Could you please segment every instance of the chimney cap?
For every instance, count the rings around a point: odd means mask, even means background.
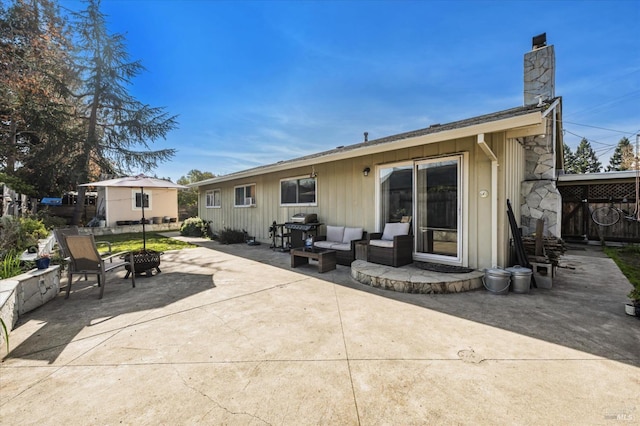
[[[546,33],[546,32],[533,37],[532,42],[532,49],[538,49],[546,46]]]

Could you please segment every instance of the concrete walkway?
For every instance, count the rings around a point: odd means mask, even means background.
[[[96,424],[172,425],[179,424],[285,425],[560,424],[636,424],[640,423],[640,321],[623,313],[630,285],[612,261],[596,253],[574,252],[564,257],[553,288],[520,295],[497,296],[483,290],[457,294],[432,295],[397,293],[365,286],[350,279],[348,266],[320,275],[314,265],[289,269],[289,254],[270,251],[267,246],[222,246],[210,241],[197,240],[201,247],[163,254],[160,275],[138,278],[136,288],[112,274],[101,301],[94,282],[78,281],[68,301],[62,295],[22,318],[11,334],[11,350],[0,366],[0,423],[25,425]]]

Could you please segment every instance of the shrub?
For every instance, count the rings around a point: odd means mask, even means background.
[[[220,243],[225,244],[229,244],[244,243],[246,239],[246,234],[244,231],[234,230],[227,228],[220,232],[217,239]]]
[[[37,246],[38,240],[46,237],[49,233],[41,221],[29,218],[18,218],[11,216],[5,216],[0,219],[0,261],[9,250],[14,250],[21,252],[31,247]]]
[[[209,237],[209,222],[196,217],[192,217],[184,220],[181,226],[180,231],[181,235],[185,236],[202,237]]]
[[[39,210],[36,214],[36,218],[40,220],[44,225],[46,229],[51,229],[68,226],[67,219],[59,216],[55,216],[49,209],[45,208],[46,209]]]
[[[3,256],[0,262],[0,279],[3,279],[13,277],[22,273],[23,269],[21,265],[20,254],[14,250],[11,250]]]

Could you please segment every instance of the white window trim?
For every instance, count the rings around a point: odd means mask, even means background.
[[[280,207],[293,207],[297,206],[302,207],[312,207],[317,206],[318,194],[318,182],[317,177],[311,177],[308,175],[302,175],[300,176],[280,179],[279,184],[279,203]],[[281,191],[283,187],[281,186],[283,181],[296,181],[300,179],[308,179],[310,178],[314,179],[315,183],[315,202],[311,203],[282,203],[282,195]]]
[[[236,189],[239,188],[244,188],[252,186],[255,188],[253,193],[255,193],[257,189],[257,185],[254,183],[247,183],[249,184],[238,185],[234,186],[233,197],[234,203],[234,207],[243,208],[251,207],[255,207],[256,205],[256,200],[257,196],[252,197],[252,203],[250,204],[242,204],[240,205],[236,204]],[[245,195],[246,195],[246,189],[245,191]],[[245,201],[246,201],[246,197],[245,196]]]
[[[375,232],[384,232],[381,228],[384,224],[381,224],[381,205],[380,170],[383,169],[397,167],[414,167],[414,161],[410,160],[405,161],[382,164],[375,165],[375,180],[376,178],[375,187]]]
[[[468,199],[469,193],[469,156],[468,152],[460,152],[440,156],[428,157],[414,160],[414,181],[417,165],[433,161],[442,161],[452,159],[459,160],[458,177],[460,188],[458,195],[458,202],[460,211],[458,217],[458,228],[460,231],[458,238],[459,251],[457,257],[422,253],[417,253],[415,250],[417,242],[414,238],[414,260],[428,261],[459,266],[468,266],[469,215],[468,208],[469,203]],[[417,199],[417,189],[414,184],[414,200]],[[414,217],[416,217],[417,206],[414,203]]]
[[[205,193],[205,208],[221,208],[221,198],[222,192],[220,188],[216,188],[211,190],[207,190]],[[210,205],[207,204],[207,197],[210,192],[212,195],[212,200],[214,204]],[[219,205],[215,205],[215,199],[216,199],[215,195],[216,191],[219,195],[218,199],[219,199],[220,204]],[[235,193],[234,191],[234,195],[235,197]]]
[[[380,228],[381,213],[380,184],[380,169],[405,166],[412,166],[414,169],[414,179],[415,181],[415,165],[420,162],[427,160],[441,159],[452,157],[459,157],[461,162],[460,177],[461,190],[459,195],[460,199],[460,206],[462,213],[459,218],[461,222],[462,235],[460,241],[460,257],[452,259],[448,257],[433,255],[428,256],[420,255],[416,256],[416,243],[414,238],[414,243],[413,254],[416,259],[440,262],[440,263],[457,265],[468,266],[469,252],[469,213],[468,209],[469,203],[469,152],[463,151],[440,156],[429,156],[415,159],[375,165],[375,172],[376,179],[375,188],[375,226],[376,232],[382,232]],[[416,190],[414,181],[414,203],[412,215],[416,218]]]
[[[137,207],[136,204],[136,195],[139,194],[144,193],[148,198],[149,202],[149,206],[144,208],[146,209],[144,210],[152,210],[152,206],[153,204],[152,202],[153,198],[152,193],[153,195],[152,190],[146,189],[143,192],[139,189],[132,189],[132,210],[137,211],[141,211],[143,207]]]

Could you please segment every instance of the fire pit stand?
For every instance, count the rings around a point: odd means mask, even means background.
[[[124,256],[125,261],[129,261],[129,256],[133,255],[135,274],[138,275],[145,273],[149,277],[153,275],[153,268],[158,273],[162,272],[159,267],[160,263],[160,256],[164,253],[150,250],[144,250],[146,251],[134,252]],[[131,273],[131,269],[129,265],[126,265],[127,272],[125,278],[129,277]]]

